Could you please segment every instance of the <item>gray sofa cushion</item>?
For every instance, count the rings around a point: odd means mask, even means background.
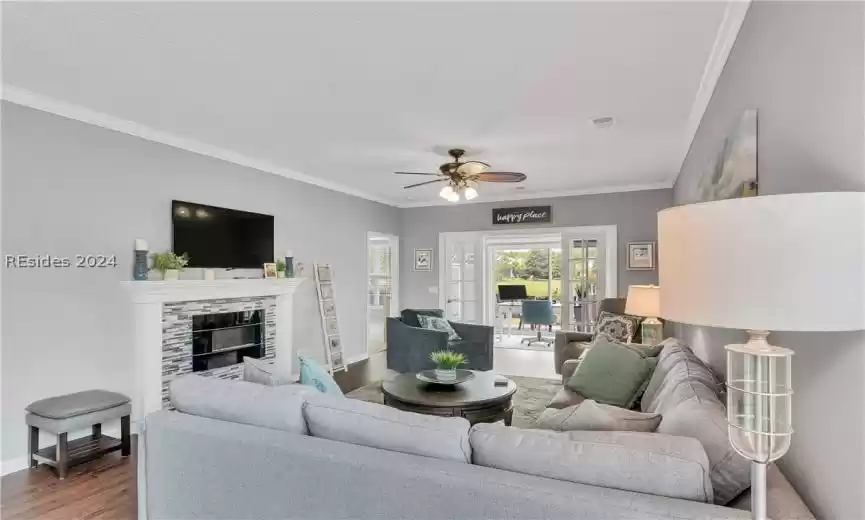
[[[243,380],[246,381],[271,386],[278,386],[292,384],[297,382],[295,378],[290,374],[284,374],[280,372],[272,361],[247,357],[243,357]]]
[[[88,390],[65,395],[38,400],[26,407],[26,411],[39,416],[51,419],[65,419],[124,405],[131,401],[128,397],[119,393],[102,390]]]
[[[710,476],[714,490],[715,503],[726,504],[750,486],[750,463],[735,452],[728,442],[728,431],[725,408],[718,400],[706,399],[699,396],[695,396],[690,399],[679,403],[674,407],[666,411],[656,432],[695,438],[703,445],[710,463]]]
[[[405,309],[401,311],[401,320],[408,326],[420,328],[422,327],[418,317],[421,315],[443,318],[444,315],[442,309]]]
[[[565,386],[558,391],[546,406],[547,408],[558,409],[562,409],[579,404],[585,400],[585,397]]]
[[[603,404],[588,399],[579,404],[562,409],[547,408],[540,416],[537,421],[538,428],[561,431],[586,430],[605,431],[621,431],[654,432],[660,423],[662,417],[658,414],[648,414]]]
[[[750,513],[710,504],[592,486],[473,465],[387,451],[177,413],[162,411],[150,415],[138,446],[147,445],[139,461],[140,479],[139,507],[147,509],[140,519],[236,520],[241,519],[320,520],[410,519],[415,520],[479,520],[483,519],[580,520],[750,520]]]
[[[662,343],[663,347],[654,370],[641,400],[641,411],[646,412],[653,412],[658,411],[664,392],[669,392],[685,379],[695,379],[699,380],[716,395],[719,386],[717,379],[709,368],[687,347],[674,338],[669,338]],[[676,378],[667,378],[671,371],[678,366],[679,370]]]
[[[290,432],[306,435],[307,429],[302,412],[304,396],[310,393],[317,393],[315,389],[298,385],[268,386],[245,381],[220,379],[189,374],[172,380],[169,388],[171,403],[178,411],[189,414]]]
[[[466,419],[457,417],[440,417],[418,414],[399,410],[378,404],[320,394],[308,397],[303,411],[311,435],[341,442],[466,463],[471,463],[471,448],[468,436],[470,424]]]
[[[494,424],[476,424],[470,432],[474,463],[479,465],[562,480],[605,487],[711,503],[713,495],[709,474],[709,464],[704,449],[696,439],[647,433],[580,431],[563,432],[518,429]]]

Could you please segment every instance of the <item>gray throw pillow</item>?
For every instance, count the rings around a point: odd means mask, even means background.
[[[272,362],[260,359],[245,357],[243,359],[243,380],[249,382],[271,386],[280,386],[295,383],[295,379],[289,374],[283,374],[278,371]]]
[[[420,315],[418,317],[422,328],[446,332],[448,333],[448,342],[459,341],[462,339],[457,333],[446,319],[434,316]]]
[[[546,409],[538,419],[537,424],[538,428],[562,431],[583,430],[606,431],[623,431],[654,432],[661,421],[661,415],[644,413],[598,403],[593,400],[588,399],[579,404],[558,410],[551,408]]]
[[[615,341],[622,343],[630,343],[633,339],[641,322],[641,318],[635,316],[623,315],[603,311],[599,313],[596,328],[596,337],[605,336]]]
[[[624,345],[614,342],[603,336],[598,336],[585,354],[577,370],[567,383],[568,388],[600,403],[623,407],[633,404],[640,389],[646,379],[650,376],[655,364],[638,352]]]

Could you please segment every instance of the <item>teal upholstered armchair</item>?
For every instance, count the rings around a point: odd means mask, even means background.
[[[449,342],[447,332],[421,328],[417,315],[429,315],[443,317],[443,311],[438,309],[407,309],[402,311],[400,318],[388,318],[386,331],[387,337],[387,368],[403,373],[408,373],[435,368],[428,356],[432,351],[448,349],[462,353],[467,357],[467,364],[461,368],[485,371],[493,368],[493,327],[448,321],[461,339],[456,341]]]

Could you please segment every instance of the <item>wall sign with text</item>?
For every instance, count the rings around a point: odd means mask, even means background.
[[[493,208],[493,225],[534,223],[541,222],[551,222],[551,206],[537,206],[533,207],[503,208]]]

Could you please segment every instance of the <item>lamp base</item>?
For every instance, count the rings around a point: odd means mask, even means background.
[[[657,345],[663,341],[663,325],[656,317],[650,317],[643,320],[641,326],[641,343],[644,345]]]
[[[767,464],[756,462],[752,462],[751,467],[751,511],[753,520],[769,520],[767,513],[767,485],[766,478]]]

